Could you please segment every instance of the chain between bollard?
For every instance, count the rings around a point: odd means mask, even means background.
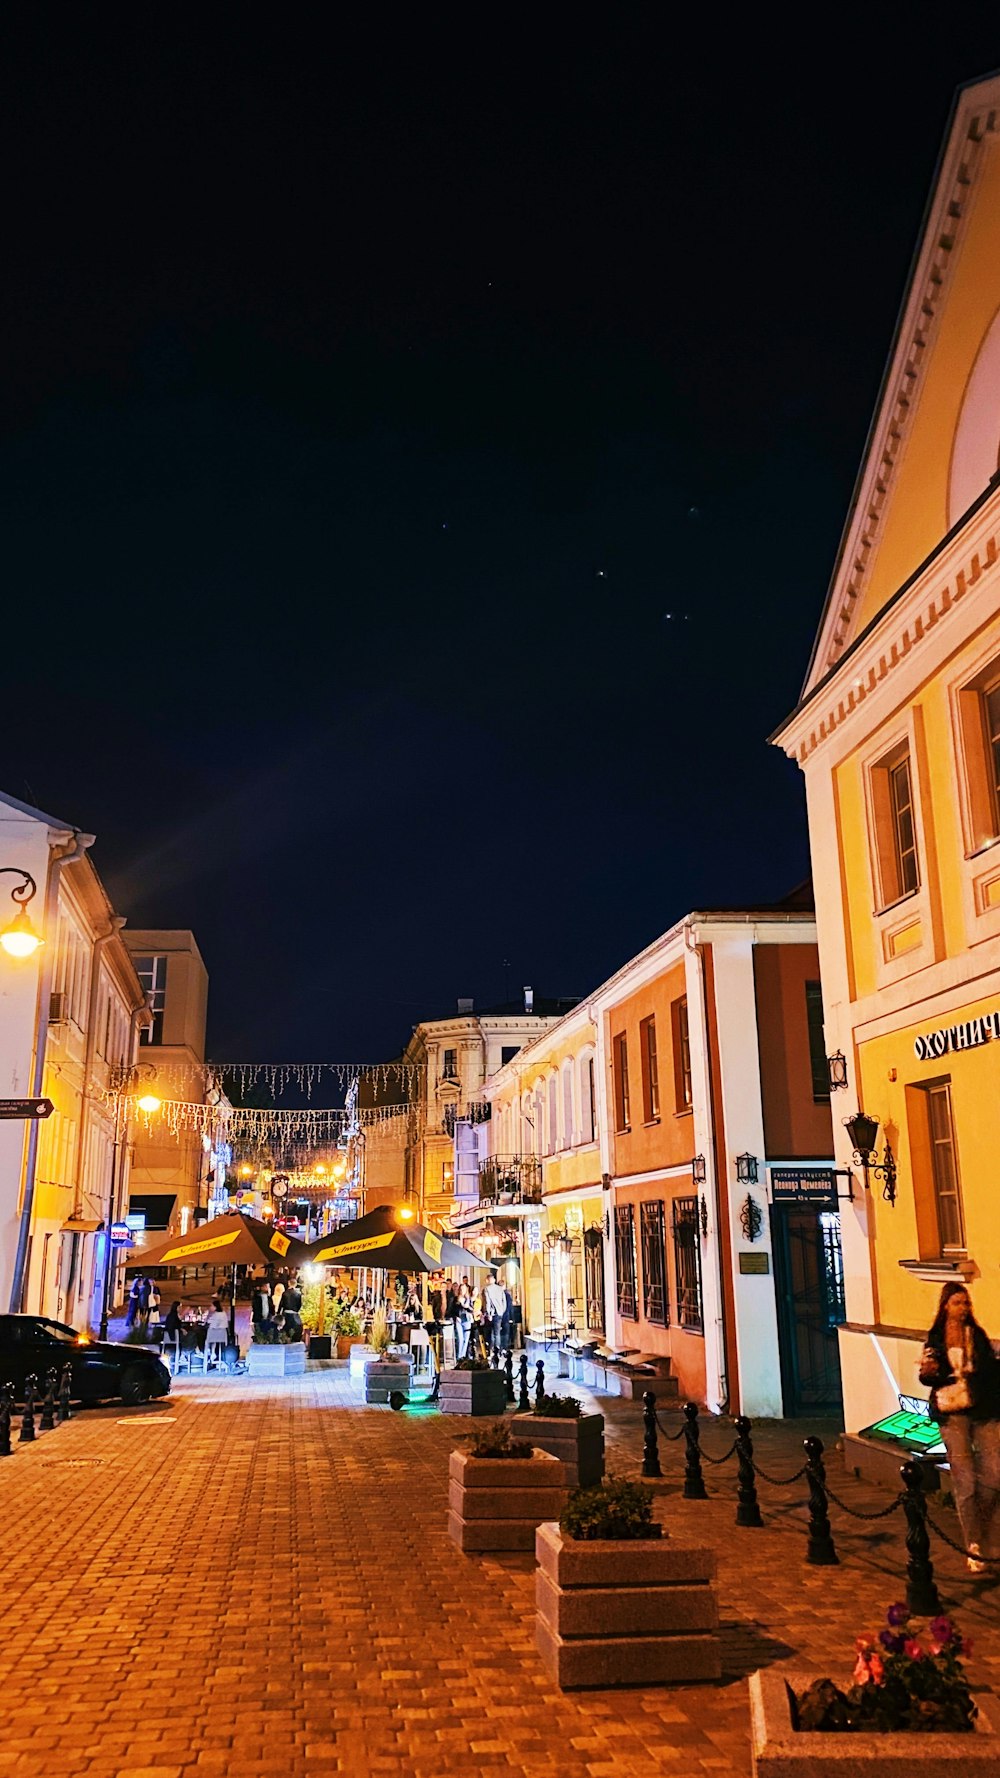
[[[729,1461],[737,1449],[738,1440],[735,1439],[733,1443],[723,1455],[719,1456],[713,1456],[708,1453],[702,1448],[700,1452],[701,1458],[705,1461],[714,1466],[719,1466]]]
[[[850,1516],[859,1520],[871,1522],[889,1517],[893,1513],[901,1507],[904,1497],[902,1492],[898,1493],[890,1504],[883,1508],[872,1511],[865,1511],[853,1508],[843,1501],[827,1484],[826,1490],[828,1497],[841,1510]]]
[[[958,1554],[989,1566],[1000,1566],[1000,1557],[993,1557],[972,1551],[966,1546],[954,1539],[926,1514],[926,1521],[929,1528],[949,1547]]]
[[[666,1442],[677,1442],[684,1437],[686,1428],[683,1424],[677,1431],[672,1433],[667,1431],[657,1411],[656,1416],[657,1423],[659,1430]]]
[[[781,1478],[774,1477],[760,1468],[754,1460],[753,1468],[755,1475],[770,1485],[777,1486],[789,1486],[800,1480],[808,1472],[808,1464],[803,1464],[792,1476]]]

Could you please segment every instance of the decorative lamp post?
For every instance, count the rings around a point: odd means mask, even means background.
[[[109,1090],[112,1096],[114,1117],[114,1132],[106,1225],[101,1317],[99,1327],[99,1339],[107,1340],[112,1269],[112,1247],[111,1234],[115,1213],[115,1206],[123,1181],[129,1119],[133,1105],[148,1116],[160,1110],[161,1099],[149,1092],[137,1093],[140,1082],[155,1079],[156,1071],[151,1063],[139,1063],[112,1068],[109,1077]]]
[[[882,1161],[878,1162],[876,1149],[880,1120],[865,1113],[860,1108],[852,1118],[843,1120],[854,1151],[854,1158],[862,1169],[865,1189],[870,1190],[869,1173],[883,1181],[883,1198],[890,1204],[895,1204],[897,1171],[895,1159],[887,1139],[885,1143]]]
[[[32,875],[21,867],[0,867],[0,874],[13,874],[21,878],[21,882],[11,890],[11,898],[16,903],[17,912],[9,924],[0,929],[0,944],[9,956],[19,959],[31,957],[44,941],[34,928],[26,911],[26,906],[37,894],[37,886]]]

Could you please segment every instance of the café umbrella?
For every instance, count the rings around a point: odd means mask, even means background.
[[[397,1209],[384,1205],[353,1222],[315,1240],[308,1249],[308,1258],[312,1263],[349,1268],[427,1272],[454,1266],[483,1266],[485,1262],[481,1257],[413,1220],[403,1219]]]
[[[300,1266],[309,1255],[305,1243],[264,1222],[240,1212],[219,1216],[190,1230],[187,1234],[169,1239],[156,1247],[143,1251],[127,1269],[132,1270],[156,1267],[200,1265],[231,1267],[230,1340],[235,1345],[235,1314],[236,1270],[237,1266],[259,1266],[263,1264],[285,1264],[292,1268]]]

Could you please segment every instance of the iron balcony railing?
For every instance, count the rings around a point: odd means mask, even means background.
[[[508,1204],[540,1204],[542,1197],[542,1171],[540,1161],[535,1157],[515,1155],[494,1155],[482,1162],[479,1171],[479,1184],[480,1202],[502,1206]]]

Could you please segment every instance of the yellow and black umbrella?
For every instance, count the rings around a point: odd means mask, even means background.
[[[234,1338],[235,1314],[235,1269],[242,1265],[281,1264],[297,1269],[310,1255],[305,1243],[276,1229],[270,1224],[240,1213],[220,1216],[193,1228],[185,1235],[169,1239],[158,1246],[144,1251],[128,1264],[127,1270],[145,1270],[151,1267],[201,1265],[232,1267],[233,1288],[230,1315],[230,1337]]]
[[[436,1233],[413,1219],[413,1214],[390,1206],[381,1206],[359,1219],[313,1241],[308,1250],[308,1258],[312,1263],[349,1268],[367,1267],[378,1270],[429,1272],[453,1266],[484,1266],[483,1259],[448,1238]]]

